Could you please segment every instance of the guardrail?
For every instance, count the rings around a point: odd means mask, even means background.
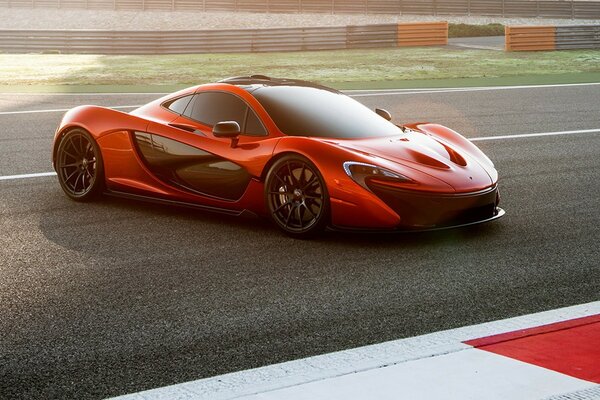
[[[556,29],[555,39],[556,43],[556,49],[560,50],[567,49],[600,49],[600,25],[589,26],[557,26]]]
[[[226,11],[288,13],[342,13],[430,15],[436,16],[469,15],[504,17],[536,17],[582,19],[600,19],[600,1],[516,0],[0,0],[0,7],[78,8],[91,9],[169,11]]]
[[[507,51],[523,51],[546,50],[553,50],[556,48],[555,39],[555,26],[505,26],[505,46]]]
[[[528,51],[551,50],[588,49],[593,49],[600,48],[600,25],[583,25],[579,26],[509,26],[505,27],[506,51]]]
[[[420,46],[443,45],[448,44],[448,22],[424,22],[420,23],[404,23],[398,25],[398,46],[402,47],[407,46]]]
[[[321,50],[408,46],[421,46],[446,44],[448,35],[447,22],[421,24],[387,24],[358,26],[258,29],[177,31],[107,31],[85,30],[0,30],[0,51],[15,53],[32,52],[49,52],[95,54],[176,54],[199,53],[254,52]]]

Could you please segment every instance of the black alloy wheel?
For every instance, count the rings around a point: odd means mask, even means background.
[[[89,133],[80,129],[75,129],[65,134],[60,141],[57,151],[56,158],[56,169],[60,185],[65,193],[71,198],[78,201],[86,201],[92,199],[102,191],[104,180],[102,159],[99,147]]]
[[[271,168],[267,176],[265,187],[266,202],[271,218],[288,235],[299,238],[309,238],[322,231],[328,223],[329,213],[329,200],[327,190],[322,177],[314,164],[304,157],[297,155],[290,155],[278,160]]]

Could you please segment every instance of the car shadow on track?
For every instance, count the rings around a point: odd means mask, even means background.
[[[500,228],[493,223],[486,223],[488,224],[475,225],[459,228],[448,229],[436,231],[412,232],[389,231],[373,232],[328,232],[323,235],[321,240],[325,242],[337,242],[349,245],[366,245],[382,247],[416,247],[425,246],[433,244],[448,243],[459,241],[463,242],[476,239],[479,240],[483,236],[490,235],[494,235]]]
[[[459,244],[463,246],[472,241],[480,241],[482,237],[493,236],[501,230],[501,224],[493,223],[449,230],[429,232],[373,232],[365,233],[328,231],[314,238],[306,240],[293,239],[281,232],[267,219],[250,215],[237,217],[185,208],[148,203],[125,199],[105,197],[94,203],[77,203],[60,196],[57,189],[56,196],[49,194],[56,204],[55,212],[41,214],[40,228],[46,238],[60,246],[95,256],[117,257],[122,259],[150,257],[173,252],[176,248],[182,253],[198,251],[202,249],[207,252],[230,251],[236,253],[246,248],[251,249],[246,255],[258,262],[269,262],[265,252],[269,249],[287,247],[300,258],[303,252],[315,246],[323,253],[338,251],[356,251],[360,249],[423,249],[433,246]]]

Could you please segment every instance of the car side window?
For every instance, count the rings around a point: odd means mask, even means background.
[[[253,110],[248,107],[248,110],[244,127],[243,131],[245,135],[256,136],[266,136],[267,134],[266,130]]]
[[[163,106],[178,114],[183,114],[190,101],[192,97],[192,95],[188,95],[180,98],[163,103]]]
[[[246,104],[236,96],[221,92],[208,92],[196,94],[189,115],[190,118],[209,126],[213,127],[216,123],[224,121],[237,121],[241,128],[244,122],[246,111]]]
[[[266,131],[254,112],[250,110],[246,103],[238,97],[229,93],[219,92],[206,92],[196,94],[191,104],[186,110],[184,115],[201,123],[212,127],[219,122],[226,121],[237,121],[244,134],[253,135],[266,135]]]

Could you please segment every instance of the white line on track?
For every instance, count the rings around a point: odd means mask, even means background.
[[[424,92],[437,91],[435,92],[468,91],[495,90],[508,90],[529,89],[567,87],[588,86],[600,85],[600,82],[592,82],[588,83],[576,83],[554,84],[530,85],[496,86],[457,87],[451,88],[437,87],[439,88],[414,88],[382,89],[358,89],[342,90],[346,93],[377,93],[414,91],[417,92]],[[121,93],[117,92],[97,93],[46,93],[10,92],[5,92],[0,95],[19,95],[36,96],[40,95],[45,96],[102,96],[139,95],[164,95],[169,92],[125,92]]]
[[[564,87],[593,86],[600,85],[600,82],[596,83],[555,84],[543,85],[500,86],[479,87],[453,88],[427,88],[405,89],[388,89],[366,90],[351,90],[343,91],[351,97],[395,96],[417,94],[432,94],[462,92],[491,91],[504,90],[531,89],[538,89]],[[91,96],[89,95],[98,96],[141,95],[163,95],[166,93],[65,93],[49,94],[47,93],[33,94],[28,93],[28,95],[46,95]],[[21,111],[10,111],[0,112],[0,115],[6,115],[36,113],[67,112],[70,108],[64,109],[25,110]],[[116,106],[107,108],[119,109],[136,108],[142,105],[133,105],[131,106]],[[0,96],[6,94],[14,95],[26,93],[0,93]]]
[[[465,92],[487,91],[508,90],[537,89],[588,86],[595,86],[600,85],[600,81],[590,83],[553,84],[539,85],[492,86],[468,87],[442,88],[415,88],[393,89],[372,89],[342,90],[351,97],[368,97],[419,94],[433,94],[442,93]],[[51,96],[118,96],[127,95],[131,96],[152,95],[164,95],[168,92],[157,92],[147,93],[145,92],[107,93],[7,93],[0,93],[0,96],[5,95]],[[67,111],[69,109],[52,109],[48,110],[17,111],[11,112],[0,112],[0,115],[6,115],[24,113],[59,112]],[[137,105],[135,106],[127,106],[109,107],[112,108],[136,108],[141,106]]]
[[[65,112],[73,108],[72,106],[71,108],[59,109],[50,109],[36,110],[14,111],[8,111],[0,112],[0,115],[27,114],[32,113],[44,113],[61,112]],[[118,109],[137,108],[142,106],[140,105],[129,105],[127,106],[120,106],[106,107],[109,108],[114,109]]]
[[[347,90],[347,92],[380,92],[402,90],[474,90],[493,90],[516,89],[539,88],[565,87],[578,86],[585,86],[600,85],[600,82],[588,82],[584,83],[575,83],[553,84],[525,85],[510,85],[502,86],[504,85],[490,86],[477,86],[455,87],[441,87],[419,88],[413,88],[395,89],[391,88],[387,89],[359,89]]]
[[[470,141],[483,141],[500,140],[511,139],[526,138],[550,136],[570,135],[577,134],[589,134],[600,133],[600,129],[588,129],[586,130],[577,130],[553,132],[548,132],[525,134],[520,134],[496,136],[469,138]],[[56,176],[56,172],[43,172],[41,173],[36,173],[16,175],[0,176],[0,181],[7,180],[12,180],[32,178],[52,176]]]
[[[163,95],[171,93],[169,92],[105,92],[79,92],[63,93],[41,92],[0,92],[0,96],[7,95],[34,96],[96,96],[112,96],[131,95],[135,96],[148,95]]]
[[[7,180],[12,180],[23,179],[40,177],[55,176],[57,172],[45,172],[41,173],[37,173],[25,174],[16,175],[0,176],[0,181]]]
[[[600,85],[600,83],[587,83],[585,84],[567,84],[545,85],[517,86],[480,87],[462,88],[457,88],[407,89],[402,90],[394,89],[371,91],[363,91],[367,93],[356,93],[348,94],[352,97],[364,97],[387,96],[418,94],[458,93],[463,92],[494,91],[502,90],[535,89],[539,89],[565,87],[590,86]]]
[[[525,138],[538,137],[551,136],[566,135],[581,134],[600,133],[600,129],[589,129],[585,130],[573,130],[569,131],[547,132],[540,133],[520,134],[497,136],[479,137],[473,138],[469,138],[470,141],[480,141],[499,140],[510,139]]]
[[[361,92],[372,93],[397,92],[408,91],[470,91],[493,90],[508,90],[531,89],[536,89],[551,88],[564,87],[593,86],[600,85],[600,82],[591,82],[589,83],[578,83],[556,84],[528,85],[497,86],[484,86],[462,87],[451,87],[447,88],[443,87],[421,88],[387,89],[374,89],[372,90],[368,89],[346,90],[343,92],[350,93],[357,93]]]

